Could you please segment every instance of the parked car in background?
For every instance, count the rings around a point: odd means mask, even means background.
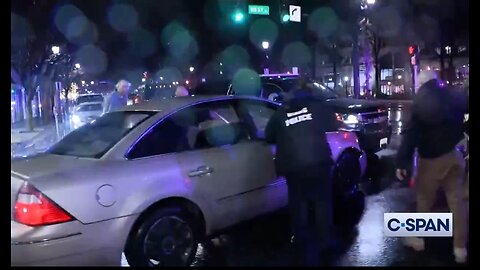
[[[11,162],[11,265],[120,265],[122,251],[131,266],[185,266],[192,262],[200,241],[218,231],[241,222],[279,209],[288,205],[286,179],[275,174],[274,164],[275,146],[267,144],[264,139],[264,131],[268,121],[279,105],[273,102],[252,97],[228,96],[206,97],[191,96],[151,101],[126,107],[119,111],[107,113],[95,121],[73,131],[44,154]],[[363,215],[365,197],[357,187],[366,164],[359,146],[356,133],[333,131],[326,135],[336,164],[334,174],[335,221],[338,226],[353,227]]]
[[[90,102],[103,102],[104,100],[104,98],[102,94],[84,94],[78,96],[75,101],[75,105],[79,105],[83,103]]]
[[[95,120],[102,115],[103,111],[103,102],[85,102],[74,107],[73,112],[71,116],[71,126],[76,129],[82,126]]]

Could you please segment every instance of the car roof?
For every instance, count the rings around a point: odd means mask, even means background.
[[[102,105],[104,103],[102,102],[99,101],[95,102],[84,102],[77,105],[77,106],[92,105],[98,105],[98,104]]]
[[[102,96],[102,94],[95,93],[92,93],[88,94],[82,94],[78,95],[77,99],[78,97],[93,96]]]
[[[187,106],[205,102],[227,100],[257,100],[274,104],[276,103],[263,99],[251,96],[238,96],[216,95],[197,95],[193,96],[179,97],[157,99],[144,102],[137,104],[127,106],[120,110],[124,111],[150,111],[154,112],[167,111],[179,109]]]

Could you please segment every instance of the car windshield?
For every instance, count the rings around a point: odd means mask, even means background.
[[[309,85],[310,88],[311,86],[314,90],[314,94],[319,95],[326,99],[334,99],[339,97],[339,96],[335,91],[324,84],[320,82],[315,81],[311,81],[311,82]]]
[[[105,115],[93,122],[73,131],[48,150],[48,153],[58,155],[93,158],[100,158],[134,128],[154,114],[150,112],[113,112]]]
[[[97,104],[86,104],[78,107],[77,111],[80,112],[97,111],[101,111],[102,109],[103,108],[101,103]]]
[[[332,89],[327,86],[321,82],[313,80],[308,80],[307,85],[308,88],[312,89],[313,94],[323,99],[334,99],[340,96]],[[298,84],[298,79],[294,78],[286,78],[284,79],[278,79],[270,82],[278,85],[285,91],[287,96],[289,95],[291,91],[295,89],[297,82]]]
[[[77,104],[80,104],[88,102],[103,102],[103,96],[101,95],[87,95],[85,96],[79,96],[76,101]]]

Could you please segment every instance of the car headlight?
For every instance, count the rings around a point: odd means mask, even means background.
[[[358,124],[359,122],[358,120],[358,116],[354,115],[350,115],[352,114],[348,115],[345,115],[347,116],[343,118],[343,122],[346,124]]]
[[[357,115],[349,114],[338,114],[337,112],[336,117],[336,119],[344,124],[348,125],[352,125],[360,123],[359,122],[358,117]]]
[[[78,123],[82,122],[81,121],[80,117],[77,115],[73,115],[72,117],[72,121],[77,124]]]

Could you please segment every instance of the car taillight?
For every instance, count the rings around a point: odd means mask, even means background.
[[[49,225],[67,222],[73,220],[73,217],[53,202],[47,197],[30,184],[26,183],[19,191],[15,205],[15,221],[30,226],[38,226]]]

